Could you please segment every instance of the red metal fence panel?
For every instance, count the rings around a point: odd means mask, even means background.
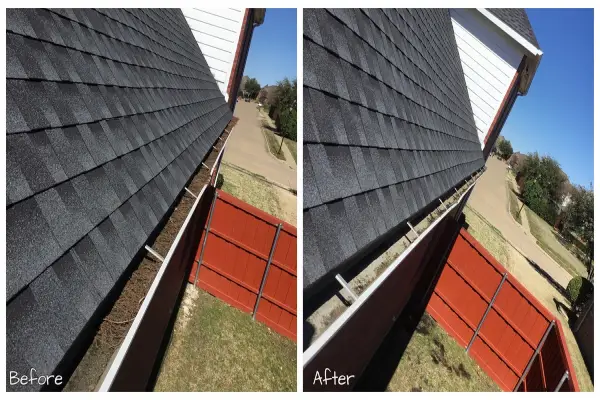
[[[461,230],[426,309],[440,325],[463,346],[488,375],[504,390],[535,391],[553,391],[558,387],[563,391],[577,391],[578,387],[559,321],[544,307],[464,229]]]
[[[211,212],[201,238],[189,280],[208,292],[245,312],[250,313],[257,319],[281,334],[296,340],[297,275],[296,252],[297,233],[296,228],[224,192],[217,189]]]

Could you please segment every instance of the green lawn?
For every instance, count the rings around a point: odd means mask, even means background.
[[[488,221],[475,210],[467,205],[463,210],[467,224],[469,225],[468,231],[476,240],[494,256],[498,262],[505,266],[509,266],[509,259],[507,245],[500,231],[489,223]]]
[[[421,320],[409,343],[394,375],[390,381],[387,391],[417,392],[485,392],[500,391],[499,387],[453,339],[426,313]]]
[[[545,221],[526,206],[525,207],[530,227],[530,232],[536,239],[539,246],[551,257],[568,272],[574,277],[579,275],[583,276],[587,276],[586,266],[574,255],[558,241],[553,233],[553,228]]]
[[[263,129],[263,133],[266,139],[266,143],[268,150],[275,156],[279,159],[284,160],[286,159],[283,151],[280,151],[281,143],[281,137],[275,134],[275,133],[268,129]]]
[[[514,219],[520,224],[522,224],[521,217],[519,213],[520,206],[516,194],[511,190],[510,185],[507,181],[507,190],[509,198],[509,204],[510,212]]]
[[[287,138],[285,138],[284,141],[288,148],[295,162],[297,163],[297,142],[291,140]]]
[[[188,286],[184,303],[178,315],[175,329],[155,386],[155,391],[181,392],[264,391],[296,391],[296,343],[270,330],[266,325],[252,320],[250,315],[242,312],[200,289]]]

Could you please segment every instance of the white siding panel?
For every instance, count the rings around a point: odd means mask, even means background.
[[[480,15],[476,10],[452,9],[451,14],[454,32],[472,108],[480,142],[483,148],[485,138],[506,94],[523,55],[517,46],[492,24]]]
[[[229,57],[230,51],[225,49],[219,48],[212,45],[203,43],[199,43],[200,46],[205,57],[208,57],[225,62],[227,62]]]
[[[202,22],[207,25],[214,25],[228,31],[234,32],[238,29],[242,19],[236,18],[231,18],[228,16],[228,9],[183,9],[184,16],[187,18]],[[239,12],[237,14],[243,18],[243,13]]]
[[[211,70],[220,89],[223,84],[224,86],[225,91],[226,90],[228,81],[227,78],[228,78],[228,74],[216,70],[211,67]]]
[[[232,72],[233,64],[246,9],[232,9],[182,8],[182,11],[193,34],[204,55],[213,75],[217,81],[217,84],[228,101],[227,86]]]
[[[236,36],[236,32],[208,23],[191,18],[185,17],[188,24],[192,30],[192,32],[202,34],[214,38],[221,39],[221,42],[227,42],[232,43],[236,41]],[[238,30],[237,34],[239,34]]]

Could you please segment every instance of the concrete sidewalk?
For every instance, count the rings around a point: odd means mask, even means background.
[[[297,189],[297,181],[296,177],[297,171],[296,165],[291,158],[291,163],[279,160],[269,153],[265,141],[261,128],[262,122],[256,103],[239,101],[236,106],[234,115],[240,119],[231,133],[224,156],[225,161],[257,174],[286,187]],[[288,150],[286,157],[291,155]]]
[[[521,251],[525,255],[545,271],[559,284],[565,288],[572,277],[571,275],[550,257],[538,246],[534,237],[513,219],[508,210],[508,194],[506,190],[506,164],[492,157],[487,160],[487,169],[476,184],[468,204],[477,211],[501,232],[503,236]]]

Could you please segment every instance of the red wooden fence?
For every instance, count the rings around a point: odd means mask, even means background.
[[[453,247],[426,310],[437,322],[467,350],[471,356],[482,368],[503,390],[534,391],[579,391],[560,323],[550,312],[491,256],[464,228],[460,233]]]
[[[297,272],[296,257],[297,232],[296,228],[220,190],[217,190],[206,225],[200,241],[189,281],[239,309],[250,314],[279,333],[296,341]]]

